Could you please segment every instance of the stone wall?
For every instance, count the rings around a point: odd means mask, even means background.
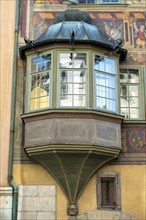
[[[56,190],[55,186],[49,185],[20,185],[19,188],[18,207],[18,220],[49,220],[47,219],[55,220],[56,218]]]
[[[0,187],[0,220],[9,220],[11,219],[12,209],[12,188],[10,187]]]

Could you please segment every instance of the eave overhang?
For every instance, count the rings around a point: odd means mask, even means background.
[[[108,49],[111,53],[113,52],[114,54],[114,50],[112,49],[113,45],[107,44],[99,41],[93,40],[81,40],[75,39],[74,44],[75,45],[80,44],[78,45],[84,44],[82,45],[87,45],[91,44],[92,45],[97,47],[95,48],[99,48]],[[46,40],[34,43],[34,49],[40,48],[46,46],[47,48],[50,44],[50,46],[55,43],[59,44],[60,45],[65,43],[66,44],[70,46],[70,40],[68,39],[48,39]],[[19,48],[19,52],[21,59],[25,59],[26,55],[25,53],[28,51],[32,50],[27,44],[26,46],[22,46]],[[118,48],[120,49],[116,52],[119,54],[120,54],[120,61],[124,61],[126,58],[127,54],[127,50],[123,48]]]
[[[19,48],[20,58],[24,59],[26,55],[25,52],[31,49],[32,50],[38,49],[41,50],[41,47],[44,46],[48,47],[51,43],[56,43],[60,44],[65,43],[72,46],[71,48],[77,44],[91,44],[97,47],[108,49],[111,53],[119,53],[120,55],[120,60],[122,61],[126,58],[127,50],[123,48],[122,47],[122,43],[121,39],[113,40],[109,39],[109,36],[102,32],[99,28],[92,24],[92,21],[88,13],[79,11],[80,10],[67,10],[64,12],[59,13],[57,17],[56,18],[55,23],[47,28],[47,29],[40,37],[33,41],[26,42],[26,45]],[[119,41],[116,40],[121,40]]]

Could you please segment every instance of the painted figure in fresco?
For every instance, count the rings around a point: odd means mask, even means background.
[[[145,25],[143,24],[141,24],[139,28],[136,23],[137,22],[134,22],[134,26],[136,38],[136,44],[137,48],[146,48],[146,34]]]
[[[34,40],[38,38],[40,35],[44,33],[49,25],[47,22],[48,21],[44,19],[40,19],[39,21],[38,17],[34,16],[33,19],[34,34]]]
[[[119,25],[117,28],[117,25],[114,20],[114,24],[110,24],[106,22],[104,23],[104,27],[106,35],[110,38],[108,39],[112,41],[113,39],[114,41],[118,39],[118,38],[122,38],[122,30],[121,32],[122,25]]]

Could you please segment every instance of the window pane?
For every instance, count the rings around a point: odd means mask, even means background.
[[[139,70],[137,69],[121,69],[120,72],[120,86],[121,104],[121,114],[125,115],[125,118],[139,118],[140,116],[140,100],[141,100],[139,96],[140,83]],[[124,107],[126,108],[123,108]]]
[[[115,74],[115,60],[107,58],[105,58],[105,72],[106,72],[110,73]]]
[[[31,104],[30,108],[31,110],[35,110],[48,107],[49,99],[50,98],[46,96],[46,97],[37,98],[35,99],[31,99]]]
[[[106,97],[110,99],[114,99],[115,101],[116,98],[115,89],[113,89],[107,88],[106,91]]]
[[[139,71],[137,70],[129,70],[129,82],[132,83],[139,83]]]
[[[28,106],[30,106],[30,110],[37,110],[42,108],[46,108],[50,106],[49,100],[50,92],[50,82],[51,70],[48,71],[48,69],[51,69],[51,54],[46,54],[44,55],[35,57],[31,59],[30,79],[31,80],[29,90],[29,101]]]
[[[94,67],[96,71],[96,107],[108,111],[116,111],[116,91],[117,87],[116,82],[116,63],[114,59],[103,57],[104,56],[95,55],[94,58]]]
[[[31,59],[31,73],[36,72],[42,71],[46,70],[51,69],[51,54],[45,54],[47,55],[38,56]]]
[[[115,111],[116,109],[116,104],[114,100],[107,100],[107,105],[106,106],[107,110],[111,111]]]
[[[85,94],[86,90],[85,77],[85,72],[84,70],[80,71],[68,70],[64,71],[64,69],[60,74],[61,78],[60,76],[60,100],[61,98],[60,105],[63,106],[85,106]]]
[[[98,97],[96,100],[96,104],[97,108],[106,109],[106,100],[103,98]]]
[[[105,75],[101,74],[98,74],[97,72],[96,77],[96,84],[100,85],[105,86]]]
[[[86,66],[86,54],[82,53],[60,53],[60,68],[85,68]]]
[[[104,61],[98,61],[98,57],[97,59],[95,55],[95,59],[94,68],[96,70],[104,71]]]
[[[132,119],[138,118],[139,114],[139,109],[137,108],[133,108],[131,109],[130,110],[130,118],[134,118]]]
[[[130,117],[129,108],[121,108],[121,114],[125,116],[126,119],[129,119]]]
[[[106,97],[106,91],[105,87],[99,86],[96,87],[96,92],[97,96],[104,97]]]
[[[112,76],[106,75],[106,86],[108,87],[115,88],[115,78]]]
[[[128,74],[126,73],[120,73],[120,83],[127,83],[128,81]]]

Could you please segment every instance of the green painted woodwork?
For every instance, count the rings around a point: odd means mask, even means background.
[[[120,149],[111,148],[95,146],[75,146],[71,145],[65,146],[54,145],[52,146],[46,146],[27,148],[26,149],[27,154],[32,158],[37,161],[45,167],[54,177],[64,192],[69,203],[69,205],[76,205],[79,197],[81,193],[93,174],[100,168],[105,164],[119,155]]]

